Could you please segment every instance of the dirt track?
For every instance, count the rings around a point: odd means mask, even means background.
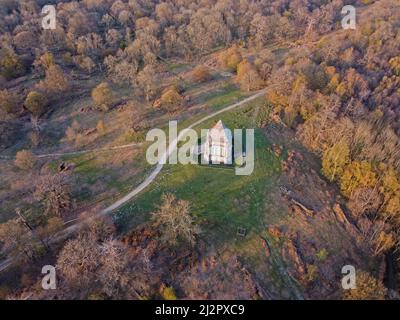
[[[161,171],[168,158],[177,146],[178,142],[185,133],[189,130],[217,115],[236,108],[255,99],[260,97],[265,94],[265,89],[259,91],[253,95],[241,101],[226,107],[202,118],[199,120],[193,123],[185,129],[181,131],[177,138],[173,141],[170,144],[167,151],[162,156],[159,162],[149,176],[139,185],[126,195],[106,208],[98,212],[96,216],[103,216],[110,213],[129,201],[145,189],[151,184]],[[68,227],[55,236],[55,240],[61,239],[80,228],[85,222],[79,219],[76,223]],[[12,264],[13,259],[6,259],[0,263],[0,272],[4,270]],[[112,147],[115,149],[119,149],[133,146],[134,144],[130,145]],[[41,155],[41,157],[54,156],[56,154],[49,154],[47,155]],[[94,152],[92,151],[84,151],[79,151],[80,153],[89,152]]]

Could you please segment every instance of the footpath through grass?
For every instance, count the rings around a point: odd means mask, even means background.
[[[235,237],[239,227],[246,228],[247,232],[258,231],[263,227],[261,222],[265,217],[265,199],[268,195],[268,190],[274,187],[274,178],[280,173],[280,159],[270,152],[268,147],[270,143],[260,129],[255,128],[255,165],[254,172],[248,176],[241,176],[235,175],[235,170],[229,167],[223,168],[219,167],[192,165],[165,165],[163,170],[149,188],[136,198],[116,212],[114,217],[122,232],[127,231],[136,225],[145,221],[149,218],[149,214],[159,205],[161,195],[166,192],[171,192],[181,199],[190,200],[192,214],[196,217],[202,226],[203,236],[211,237],[213,241],[224,242]],[[241,107],[237,110],[228,112],[220,115],[201,124],[196,130],[211,128],[220,118],[229,129],[254,128],[253,117],[255,108],[261,101],[255,101],[245,106]]]

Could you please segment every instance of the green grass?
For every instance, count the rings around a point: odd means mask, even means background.
[[[115,219],[122,231],[127,231],[137,224],[147,220],[150,212],[154,210],[162,194],[166,192],[174,193],[178,198],[190,200],[192,213],[199,221],[204,232],[203,236],[210,237],[222,243],[235,237],[238,227],[245,227],[248,232],[261,230],[266,211],[264,205],[269,190],[274,187],[274,182],[280,171],[280,159],[268,151],[267,147],[270,143],[261,130],[255,129],[255,170],[250,176],[236,176],[233,168],[226,168],[192,165],[166,165],[160,174],[147,190],[115,213]],[[226,113],[206,122],[196,129],[209,128],[218,120],[222,119],[226,126],[232,129],[237,128],[254,128],[252,116],[253,108],[249,107],[243,107],[238,111]]]
[[[79,155],[73,155],[63,156],[61,160],[66,161],[73,163],[75,165],[74,172],[81,176],[85,176],[85,182],[89,184],[94,184],[98,178],[106,174],[110,174],[109,170],[103,169],[96,166],[94,162],[96,156],[92,154],[83,154]]]
[[[124,178],[123,167],[117,170],[105,167],[96,163],[96,157],[102,157],[101,153],[97,154],[87,154],[67,156],[62,157],[62,161],[66,161],[75,165],[74,171],[76,180],[75,183],[81,185],[82,187],[79,193],[73,196],[79,202],[84,202],[92,200],[96,195],[92,193],[88,187],[96,183],[101,182],[106,186],[108,190],[114,190],[108,194],[109,196],[108,202],[112,202],[115,198],[120,196],[125,193],[129,192],[140,180],[144,179],[148,172],[149,166],[145,160],[144,156],[137,159],[135,163],[142,169],[135,175],[128,178]],[[61,161],[55,161],[50,165],[55,169]]]
[[[170,72],[179,72],[183,69],[184,69],[189,65],[185,63],[181,63],[177,62],[175,63],[170,63],[166,64],[166,70]]]
[[[207,114],[214,112],[224,108],[232,104],[244,99],[246,96],[241,90],[234,85],[230,84],[216,90],[203,95],[196,98],[198,104],[205,104],[207,109]],[[202,113],[184,120],[178,122],[178,127],[180,130],[188,126],[197,120],[203,118],[206,114],[202,112]]]
[[[212,108],[212,110],[217,110],[223,107],[238,101],[242,99],[244,96],[243,92],[236,86],[232,84],[229,84],[223,87],[216,91],[210,93],[204,94],[201,98],[204,102]]]

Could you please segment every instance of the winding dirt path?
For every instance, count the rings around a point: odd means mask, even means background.
[[[206,116],[197,121],[196,121],[186,128],[181,131],[176,139],[170,143],[168,148],[161,158],[159,162],[149,176],[140,184],[129,193],[106,208],[98,212],[95,216],[103,216],[108,214],[125,204],[149,186],[155,179],[161,171],[164,165],[167,161],[169,157],[175,149],[179,141],[187,132],[187,131],[208,120],[224,112],[234,109],[260,97],[265,94],[266,89],[263,89],[251,96]],[[69,226],[60,232],[54,237],[54,241],[60,240],[81,227],[86,222],[83,220],[77,220],[74,224]],[[13,259],[10,258],[0,262],[0,272],[4,270],[13,263]],[[113,147],[116,148],[124,148],[132,145],[124,145],[126,146]],[[43,157],[51,155],[42,155]]]
[[[140,143],[130,143],[132,144],[127,144],[123,145],[108,147],[100,148],[88,149],[77,151],[66,152],[60,153],[54,153],[40,154],[34,155],[38,158],[58,157],[63,156],[73,155],[77,155],[95,152],[103,152],[122,149],[134,147],[139,146],[142,144]],[[0,156],[0,159],[7,160],[11,160],[15,158],[16,157],[12,157]]]
[[[169,157],[176,148],[178,143],[181,139],[187,132],[187,131],[208,120],[222,113],[233,109],[251,101],[257,98],[262,96],[265,92],[265,90],[261,90],[255,94],[239,102],[224,108],[213,113],[200,119],[181,131],[176,139],[170,143],[168,149],[162,156],[159,163],[148,177],[139,185],[128,194],[100,212],[100,215],[108,214],[127,202],[151,184],[158,175],[167,161]]]

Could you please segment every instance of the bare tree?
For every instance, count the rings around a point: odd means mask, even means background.
[[[23,170],[29,170],[34,168],[37,162],[37,158],[36,157],[31,151],[27,150],[22,150],[17,152],[15,162],[14,162],[17,167]]]
[[[46,70],[45,79],[38,84],[38,88],[40,88],[49,93],[54,94],[58,94],[66,91],[70,86],[70,82],[69,78],[66,73],[62,70],[60,66],[54,64],[49,66]]]
[[[359,217],[365,214],[376,214],[378,210],[382,204],[382,199],[378,192],[375,188],[360,188],[355,191],[350,198],[349,203],[349,207],[353,214],[357,217]]]
[[[95,224],[93,220],[82,230],[80,235],[75,239],[68,241],[60,253],[57,260],[57,267],[61,272],[64,282],[67,288],[71,288],[74,295],[77,291],[81,294],[80,298],[85,298],[92,293],[97,293],[104,297],[115,299],[121,298],[126,299],[139,299],[148,294],[152,282],[151,277],[151,270],[147,268],[147,264],[144,256],[139,253],[134,254],[137,250],[131,250],[123,243],[110,235],[108,227],[105,233],[98,234],[99,230],[104,228],[107,222],[99,219],[106,223]],[[108,238],[104,237],[108,234]]]
[[[69,286],[90,290],[90,287],[94,285],[95,279],[97,274],[96,272],[100,266],[101,251],[94,238],[89,235],[79,235],[76,239],[70,240],[65,244],[58,257],[57,262],[57,268],[61,273],[63,277]]]
[[[13,92],[8,90],[0,90],[0,112],[3,112],[7,114],[11,114],[11,115],[17,112],[18,110],[18,99],[17,95]]]
[[[58,173],[54,174],[47,172],[40,176],[36,184],[36,188],[34,194],[35,198],[43,203],[46,213],[55,215],[60,216],[70,209],[72,208],[72,200],[69,185],[67,181],[67,176],[63,173]]]
[[[125,291],[127,290],[130,279],[128,271],[129,257],[127,254],[127,248],[120,242],[114,239],[110,239],[100,245],[100,254],[101,252],[100,260],[101,266],[99,274],[99,281],[101,282],[104,292],[109,296],[114,298],[121,295]]]
[[[151,65],[147,65],[137,76],[136,83],[138,87],[142,92],[148,102],[149,101],[156,96],[159,87],[159,81],[157,77],[157,70]]]
[[[162,234],[162,239],[171,244],[176,244],[180,238],[187,241],[193,246],[197,236],[200,232],[199,226],[195,225],[193,217],[190,214],[190,202],[185,200],[180,200],[176,199],[175,195],[167,193],[168,194],[163,194],[161,198],[162,202],[156,211],[152,213],[152,220],[157,229],[158,227]]]
[[[108,83],[104,82],[102,82],[92,90],[91,96],[94,103],[103,110],[106,111],[108,110],[115,100],[115,96],[114,93]]]
[[[378,256],[386,252],[394,247],[398,242],[393,234],[390,230],[390,226],[383,221],[375,219],[373,221],[366,218],[361,218],[358,223],[360,230],[373,255]]]
[[[16,257],[20,255],[27,260],[31,260],[35,258],[38,248],[36,241],[34,241],[34,237],[32,231],[28,228],[18,219],[14,219],[6,222],[0,225],[0,241],[3,245],[3,250],[7,252]]]
[[[254,66],[250,64],[247,60],[244,60],[238,65],[237,70],[237,75],[236,79],[241,86],[247,91],[255,90],[260,88],[262,84],[262,80]]]

